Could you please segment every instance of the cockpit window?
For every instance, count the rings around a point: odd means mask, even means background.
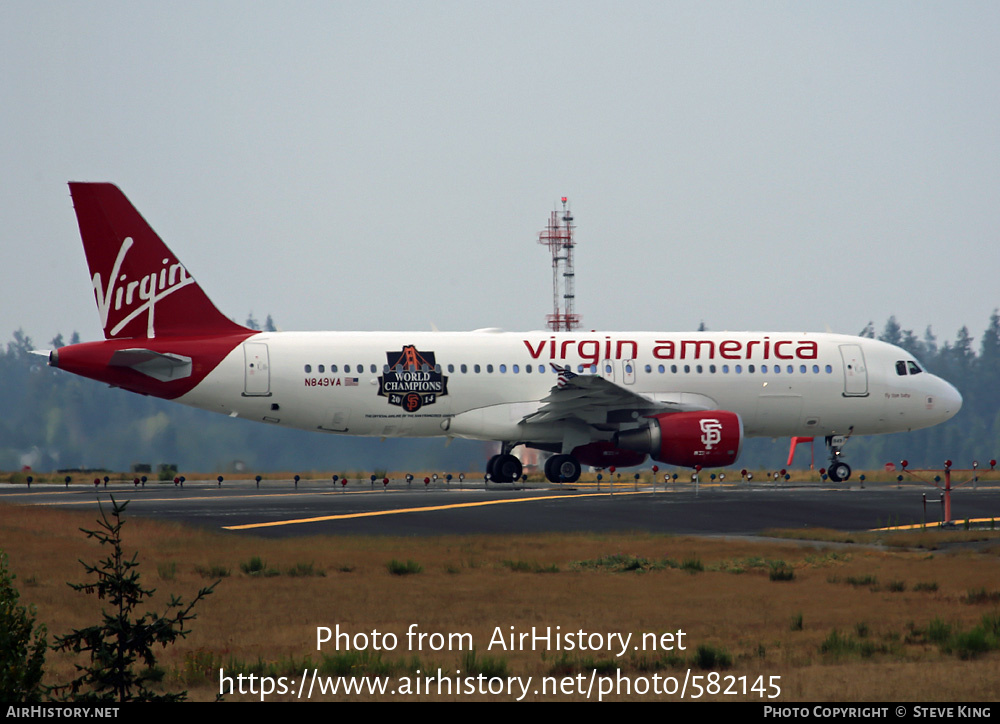
[[[923,371],[919,365],[913,360],[900,360],[895,363],[896,373],[900,376],[920,374]]]

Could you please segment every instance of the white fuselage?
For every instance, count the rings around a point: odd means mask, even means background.
[[[580,374],[593,374],[655,402],[734,411],[741,416],[747,436],[812,436],[889,433],[927,427],[951,418],[961,406],[961,397],[949,383],[920,369],[910,353],[877,340],[832,334],[764,333],[545,332],[509,333],[488,330],[473,332],[282,332],[257,334],[230,352],[218,367],[178,401],[205,409],[285,426],[343,434],[391,437],[453,436],[489,440],[563,442],[571,425],[566,421],[526,424],[522,418],[538,410],[557,382],[556,365]]]

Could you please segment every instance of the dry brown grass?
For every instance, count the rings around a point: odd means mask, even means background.
[[[170,592],[188,599],[207,582],[198,569],[221,565],[232,572],[199,607],[191,636],[163,652],[161,660],[173,688],[188,688],[193,698],[213,698],[215,681],[180,683],[186,661],[211,655],[215,664],[273,662],[290,675],[307,659],[317,663],[316,626],[338,626],[345,631],[395,633],[401,644],[383,658],[395,661],[416,654],[423,670],[463,668],[461,652],[408,652],[405,633],[413,622],[424,632],[469,632],[480,655],[503,658],[511,675],[548,675],[559,653],[485,651],[494,629],[560,626],[562,631],[642,633],[685,630],[688,648],[674,666],[688,667],[697,645],[709,645],[726,651],[734,659],[729,674],[781,676],[782,701],[805,700],[995,700],[1000,671],[1000,653],[994,651],[967,661],[944,652],[921,633],[936,618],[967,630],[998,609],[997,603],[965,604],[968,591],[1000,589],[1000,559],[996,550],[941,552],[849,546],[824,547],[815,543],[674,537],[639,533],[411,538],[318,537],[274,540],[205,531],[126,515],[125,548],[138,551],[145,582],[159,590],[149,607],[162,611]],[[94,562],[102,552],[77,529],[94,527],[94,514],[5,506],[0,509],[0,547],[7,552],[24,602],[33,603],[52,636],[96,622],[100,602],[72,591],[65,582],[83,580],[79,558]],[[618,554],[674,563],[697,560],[705,570],[694,573],[674,566],[640,573],[581,568],[573,564]],[[873,642],[879,653],[835,657],[820,650],[834,629],[855,640]],[[48,654],[49,681],[69,679],[73,664],[66,655]],[[282,574],[272,577],[245,576],[239,565],[256,555]],[[414,560],[424,568],[418,575],[396,576],[386,569],[391,559]],[[779,560],[794,571],[794,581],[771,581],[766,561]],[[631,676],[644,675],[638,653],[630,652],[618,664]],[[286,572],[299,563],[312,563],[324,576],[292,577]],[[172,580],[160,580],[159,570],[176,569]],[[662,661],[661,674],[678,674]],[[570,663],[585,658],[573,651]]]

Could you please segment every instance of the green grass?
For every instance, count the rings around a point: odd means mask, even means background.
[[[423,571],[423,567],[419,563],[409,558],[405,563],[393,558],[386,566],[389,573],[399,576],[417,574]]]
[[[241,563],[240,567],[245,575],[257,577],[271,577],[280,575],[279,571],[275,569],[269,569],[265,561],[259,556],[251,556],[249,561]]]

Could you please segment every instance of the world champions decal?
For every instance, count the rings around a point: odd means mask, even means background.
[[[440,396],[447,395],[447,377],[443,375],[436,364],[434,352],[419,352],[415,346],[407,345],[399,352],[386,352],[388,371],[378,378],[379,382],[378,396],[387,397],[389,404],[401,407],[405,412],[415,412],[423,406],[435,403]]]

